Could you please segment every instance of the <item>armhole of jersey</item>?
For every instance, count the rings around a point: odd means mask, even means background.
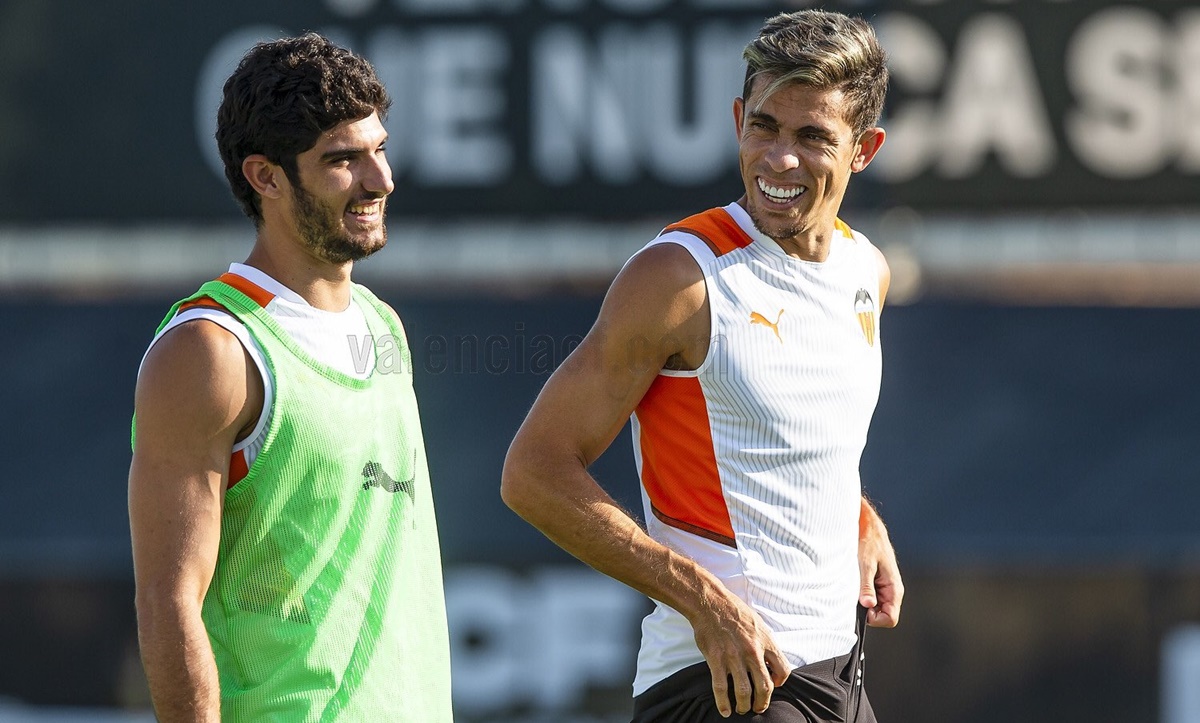
[[[669,243],[684,247],[691,255],[701,271],[705,286],[706,299],[709,304],[709,340],[704,360],[695,370],[676,370],[660,369],[658,375],[670,377],[697,377],[709,366],[713,353],[713,342],[716,324],[712,308],[712,296],[709,281],[709,270],[712,263],[718,256],[709,244],[691,233],[679,230],[667,230],[643,247],[643,251],[653,246]]]
[[[138,376],[152,347],[169,331],[185,323],[198,320],[207,320],[227,330],[237,338],[255,365],[263,382],[264,391],[263,408],[251,433],[232,447],[231,454],[236,455],[258,442],[260,447],[273,410],[274,392],[274,381],[266,362],[264,352],[243,324],[229,312],[219,308],[204,306],[181,310],[155,336],[148,346],[138,370]]]

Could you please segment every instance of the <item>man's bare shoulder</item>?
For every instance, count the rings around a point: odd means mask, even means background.
[[[261,408],[262,383],[256,368],[239,339],[231,331],[203,318],[182,323],[166,332],[149,350],[139,375],[135,402],[139,416],[172,410],[175,416],[186,409],[191,422],[203,427],[214,428],[236,424],[238,428]]]
[[[703,272],[689,251],[681,245],[667,242],[656,244],[644,249],[631,258],[614,281],[605,304],[615,300],[626,300],[642,313],[647,313],[666,322],[679,322],[694,315],[705,306],[707,298]]]
[[[219,324],[203,318],[183,322],[167,331],[154,344],[147,354],[141,374],[170,374],[191,369],[202,369],[212,373],[220,373],[228,367],[239,369],[245,356],[241,341],[230,331]]]
[[[694,368],[704,356],[709,332],[709,311],[704,274],[696,261],[685,247],[672,243],[660,243],[642,250],[629,261],[615,279],[605,299],[595,330],[620,350],[645,347],[650,351],[645,363],[652,362],[655,369],[667,366],[678,368]]]

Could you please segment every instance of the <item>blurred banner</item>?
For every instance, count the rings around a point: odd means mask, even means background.
[[[224,220],[237,216],[221,175],[212,137],[222,81],[253,42],[313,28],[371,57],[394,97],[388,154],[398,183],[392,209],[415,217],[560,216],[600,219],[674,216],[728,201],[739,193],[731,104],[743,85],[741,50],[768,15],[813,4],[734,0],[279,0],[251,3],[217,0],[203,5],[126,0],[85,4],[69,0],[6,0],[0,11],[0,221],[35,224],[86,221]],[[866,208],[906,205],[922,210],[1165,207],[1192,201],[1200,165],[1200,10],[1175,1],[1036,0],[846,1],[823,6],[867,17],[879,30],[892,59],[893,83],[887,115],[888,148],[852,191],[848,202]]]

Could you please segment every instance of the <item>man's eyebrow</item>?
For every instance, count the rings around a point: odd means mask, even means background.
[[[365,154],[370,152],[369,144],[361,145],[349,145],[332,148],[321,154],[320,161],[328,161],[352,156]],[[374,147],[378,148],[384,146],[387,142],[387,137],[385,137]]]
[[[822,126],[809,124],[803,127],[797,132],[800,134],[812,133],[826,137],[832,137],[836,134],[830,129]]]
[[[810,134],[816,134],[828,138],[833,137],[835,134],[832,129],[823,126],[810,124],[800,128],[796,131],[797,135]],[[757,111],[751,110],[748,116],[749,119],[765,122],[778,128],[782,124],[773,116],[761,110]]]
[[[365,152],[365,148],[361,146],[346,146],[331,149],[325,152],[320,156],[320,160],[324,161],[347,157],[360,154]]]
[[[765,121],[778,126],[779,124],[778,120],[768,113],[760,110],[751,110],[748,117],[757,120]]]

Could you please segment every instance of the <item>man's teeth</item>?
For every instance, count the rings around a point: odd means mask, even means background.
[[[370,204],[358,205],[349,207],[350,212],[352,213],[361,215],[375,213],[378,209],[378,203],[372,203]]]
[[[789,189],[782,189],[769,185],[759,177],[758,182],[758,186],[763,193],[773,200],[784,201],[794,198],[803,192],[803,187],[797,187]]]

